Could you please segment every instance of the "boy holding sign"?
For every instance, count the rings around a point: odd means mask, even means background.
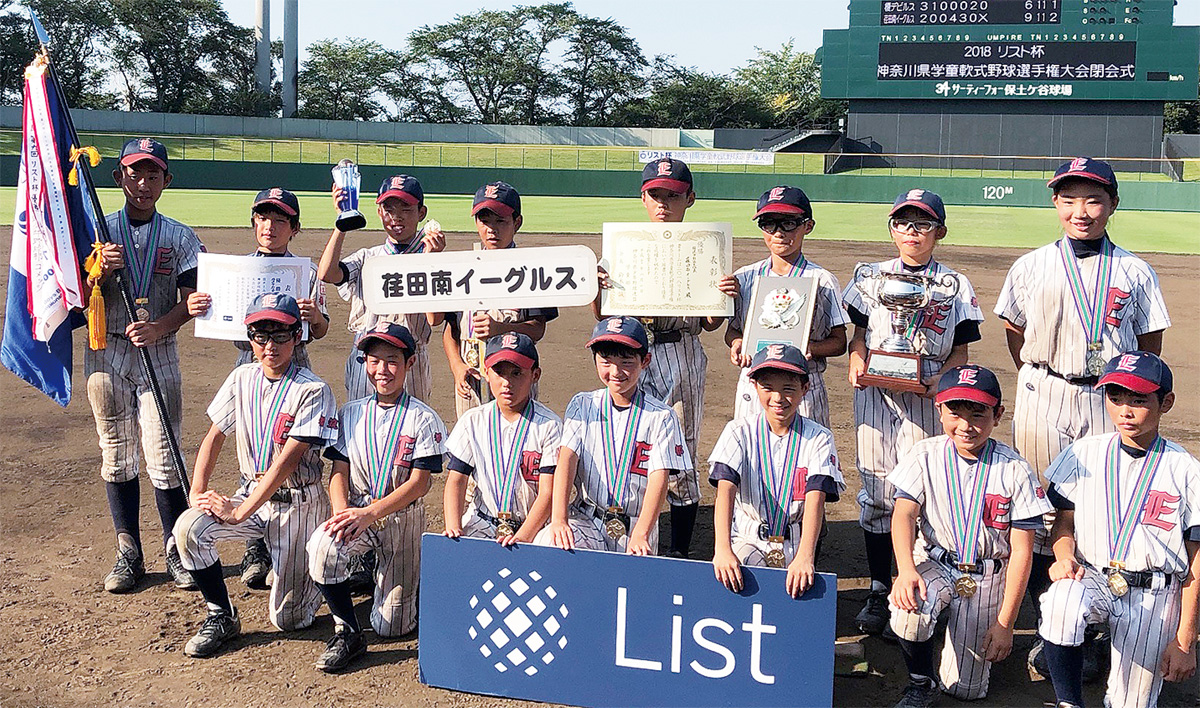
[[[770,344],[755,354],[749,372],[761,409],[757,415],[738,418],[727,424],[710,457],[710,483],[718,488],[714,507],[715,549],[713,562],[716,577],[733,592],[742,590],[741,564],[787,569],[786,592],[797,598],[812,586],[815,575],[815,559],[823,522],[823,504],[837,500],[844,487],[830,430],[800,415],[798,409],[809,388],[809,364],[800,350],[787,344]]]

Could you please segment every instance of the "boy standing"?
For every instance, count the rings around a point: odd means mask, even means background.
[[[795,598],[804,593],[814,582],[816,557],[823,521],[825,501],[836,501],[844,487],[830,430],[798,413],[809,386],[809,365],[802,351],[789,345],[772,343],[755,354],[748,373],[760,404],[759,414],[735,419],[726,425],[710,457],[710,483],[718,488],[714,508],[715,550],[713,562],[716,578],[734,593],[743,589],[740,564],[787,568],[786,591]]]
[[[326,450],[325,456],[333,462],[330,491],[334,514],[308,540],[309,573],[326,599],[337,628],[315,668],[328,672],[340,671],[366,651],[366,642],[354,611],[350,583],[350,557],[372,550],[379,562],[375,570],[371,624],[378,636],[399,636],[412,631],[417,621],[420,536],[426,526],[423,498],[431,485],[431,475],[441,471],[446,431],[441,420],[430,407],[404,391],[406,375],[414,365],[417,346],[409,330],[397,323],[377,322],[374,330],[363,334],[355,346],[364,353],[367,375],[374,385],[375,395],[348,402],[339,413],[340,428],[336,443]]]
[[[447,443],[449,476],[444,494],[445,535],[452,538],[463,536],[495,539],[504,545],[531,541],[549,519],[554,475],[562,429],[561,419],[541,403],[532,399],[532,389],[541,373],[536,345],[527,335],[511,332],[488,339],[484,365],[493,401],[466,412],[454,428]],[[463,513],[469,479],[476,480],[476,493]]]
[[[637,318],[619,316],[598,322],[587,345],[592,351],[598,375],[605,388],[575,395],[567,407],[554,482],[551,524],[540,533],[536,542],[569,550],[576,547],[597,550],[622,551],[635,555],[658,555],[658,517],[670,477],[694,469],[684,444],[678,417],[663,403],[645,392],[638,380],[651,359],[645,328]]]
[[[120,593],[132,591],[144,574],[144,556],[140,534],[139,437],[162,526],[167,569],[177,588],[195,589],[195,583],[180,562],[171,531],[179,515],[187,508],[187,496],[173,462],[149,385],[142,371],[137,348],[147,349],[159,383],[176,442],[181,444],[182,386],[175,332],[190,319],[186,299],[196,286],[197,255],[204,248],[192,229],[157,212],[155,205],[172,180],[165,145],[149,137],[126,141],[113,177],[125,196],[125,208],[106,217],[107,227],[114,240],[100,250],[101,273],[98,278],[106,305],[106,348],[85,351],[84,367],[89,402],[95,419],[102,456],[101,476],[104,480],[118,545],[116,564],[103,582],[107,592]],[[124,268],[135,304],[135,320],[130,323],[111,272]]]
[[[1055,561],[1048,572],[1053,584],[1041,598],[1040,634],[1059,706],[1082,706],[1083,638],[1088,624],[1106,624],[1111,638],[1111,662],[1105,704],[1118,708],[1156,707],[1163,679],[1179,682],[1193,675],[1196,665],[1197,610],[1200,605],[1200,464],[1179,445],[1160,436],[1160,418],[1174,406],[1173,377],[1168,365],[1152,352],[1136,351],[1109,359],[1096,385],[1103,390],[1106,410],[1117,432],[1088,437],[1070,444],[1046,470],[1050,498],[1057,510],[1052,536]]]
[[[321,484],[320,449],[336,440],[338,425],[333,391],[310,370],[296,365],[292,358],[300,337],[300,309],[294,298],[277,292],[258,295],[244,318],[256,361],[231,371],[208,409],[212,424],[199,449],[190,494],[192,506],[180,516],[173,532],[185,567],[193,573],[210,612],[197,634],[188,641],[183,652],[190,657],[209,657],[240,632],[240,619],[228,595],[216,546],[219,541],[265,539],[275,575],[269,598],[270,621],[285,632],[310,626],[321,600],[320,593],[305,572],[304,544],[329,513],[329,499]],[[208,488],[226,437],[235,431],[242,485],[231,498]]]
[[[944,435],[921,440],[904,456],[887,478],[896,491],[892,536],[899,573],[891,592],[891,626],[902,648],[910,681],[898,706],[930,706],[939,694],[938,676],[946,692],[961,700],[977,700],[987,695],[991,663],[1005,659],[1011,650],[1014,624],[1024,592],[1031,561],[1034,533],[1051,507],[1034,471],[1012,448],[989,437],[1004,412],[999,382],[989,369],[966,364],[947,371],[940,379],[936,402]],[[938,673],[934,668],[934,631],[943,614],[948,612],[948,631]],[[924,543],[919,562],[914,557],[918,526]]]

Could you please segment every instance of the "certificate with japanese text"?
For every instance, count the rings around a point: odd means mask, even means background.
[[[601,311],[604,315],[730,317],[734,310],[734,300],[718,290],[718,282],[723,276],[732,272],[732,226],[728,223],[604,223],[603,229],[601,265],[608,273],[612,287],[602,289]]]
[[[243,323],[248,308],[255,297],[264,292],[280,292],[298,299],[311,297],[312,264],[308,257],[262,257],[199,253],[198,258],[197,291],[211,296],[212,304],[205,314],[195,319],[195,337],[239,341],[247,340],[246,327]],[[308,323],[304,322],[302,328],[304,338],[308,337]]]

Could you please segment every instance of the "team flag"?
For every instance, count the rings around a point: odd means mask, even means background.
[[[83,153],[71,144],[70,120],[44,57],[37,57],[25,72],[22,139],[3,339],[0,343],[0,359],[5,367],[65,407],[71,398],[72,347],[71,330],[85,322],[79,311],[87,305],[86,281],[82,267],[97,233],[97,219],[90,200],[87,171],[73,167]]]

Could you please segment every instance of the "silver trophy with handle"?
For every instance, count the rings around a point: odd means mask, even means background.
[[[337,205],[339,214],[335,222],[335,228],[342,232],[348,232],[366,227],[366,220],[364,216],[358,209],[359,195],[361,176],[356,164],[348,159],[342,159],[332,170],[334,184],[343,191]]]

